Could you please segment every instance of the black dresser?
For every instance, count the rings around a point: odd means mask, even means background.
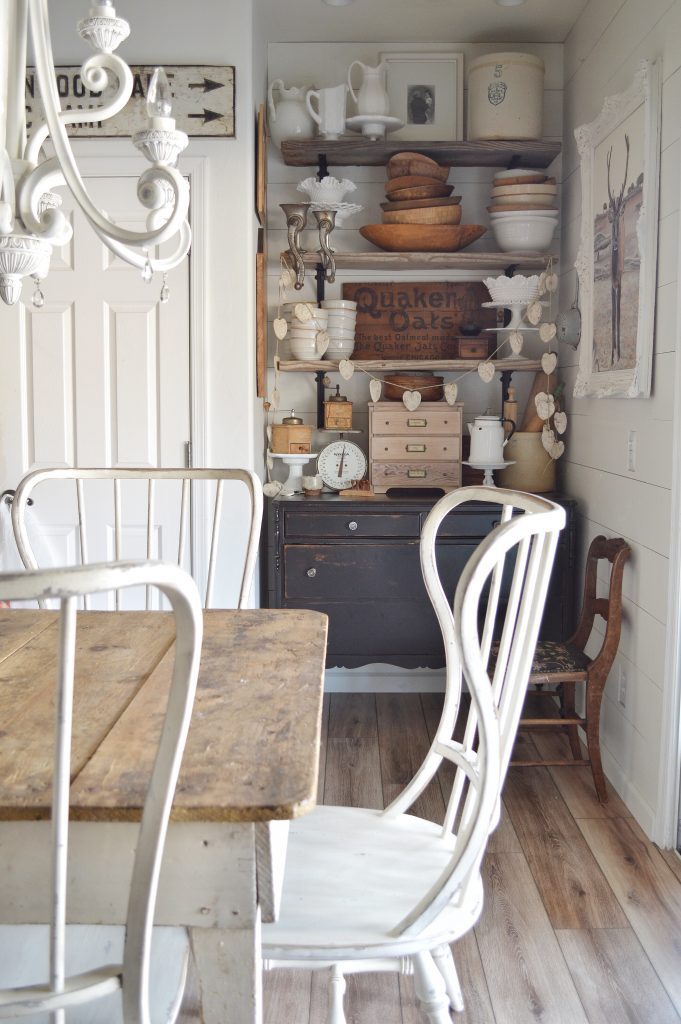
[[[349,499],[330,494],[311,499],[300,495],[267,501],[267,519],[261,560],[263,605],[273,608],[310,608],[330,615],[327,667],[357,667],[379,661],[407,668],[444,666],[444,653],[439,628],[422,580],[419,555],[419,536],[427,514],[439,496],[426,497],[422,494],[416,496]],[[567,524],[560,537],[541,632],[542,639],[563,640],[572,632],[575,603],[576,501],[556,495],[548,495],[566,509]],[[471,552],[499,519],[499,506],[471,503],[451,513],[441,526],[437,555],[444,587],[451,594]]]

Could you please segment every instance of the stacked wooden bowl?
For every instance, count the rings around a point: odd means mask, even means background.
[[[366,225],[359,232],[375,245],[390,251],[455,251],[469,244],[485,232],[484,227],[477,225],[461,225],[462,212],[460,202],[461,196],[451,196],[454,186],[447,183],[449,168],[422,154],[410,152],[402,152],[392,156],[387,165],[386,202],[382,203],[382,224]]]

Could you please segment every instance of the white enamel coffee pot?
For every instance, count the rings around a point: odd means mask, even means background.
[[[468,423],[468,428],[471,438],[469,461],[473,463],[486,464],[498,464],[504,461],[503,450],[513,432],[515,425],[509,420],[503,420],[497,416],[484,415],[476,417],[473,423]],[[512,427],[511,433],[505,438],[504,423],[510,423]]]
[[[354,60],[349,67],[347,79],[351,95],[356,103],[358,114],[363,115],[377,115],[384,116],[389,114],[389,99],[385,84],[386,63],[382,61],[375,67],[367,65],[358,60]],[[363,78],[359,90],[355,92],[351,79],[353,69],[357,64],[362,70]]]

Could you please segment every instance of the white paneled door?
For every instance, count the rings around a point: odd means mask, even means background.
[[[28,470],[50,466],[183,466],[190,434],[189,327],[189,277],[187,260],[168,275],[170,300],[160,303],[161,275],[146,283],[139,272],[112,255],[66,195],[62,209],[69,210],[75,232],[70,244],[54,254],[50,274],[42,286],[44,305],[38,309],[32,303],[33,281],[24,282],[22,300],[12,309],[0,303],[0,332],[3,370],[0,378],[0,489],[13,488]],[[32,522],[45,535],[54,563],[73,563],[77,550],[75,502],[62,483],[37,490]],[[135,178],[99,177],[86,180],[94,200],[117,222],[140,230],[144,225],[144,211],[135,197]],[[87,499],[93,529],[89,557],[113,558],[111,484],[96,484]],[[146,549],[145,498],[141,492],[124,497],[124,557],[143,557]],[[156,555],[163,558],[163,535],[172,536],[176,502],[167,495],[167,523],[161,518]],[[156,507],[160,509],[165,500],[159,491]]]

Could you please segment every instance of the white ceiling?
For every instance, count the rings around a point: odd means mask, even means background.
[[[356,0],[348,6],[329,6],[321,0],[254,0],[259,27],[267,41],[326,41],[350,42],[382,39],[397,42],[563,42],[589,0],[529,0],[519,7],[501,7],[493,0]]]

